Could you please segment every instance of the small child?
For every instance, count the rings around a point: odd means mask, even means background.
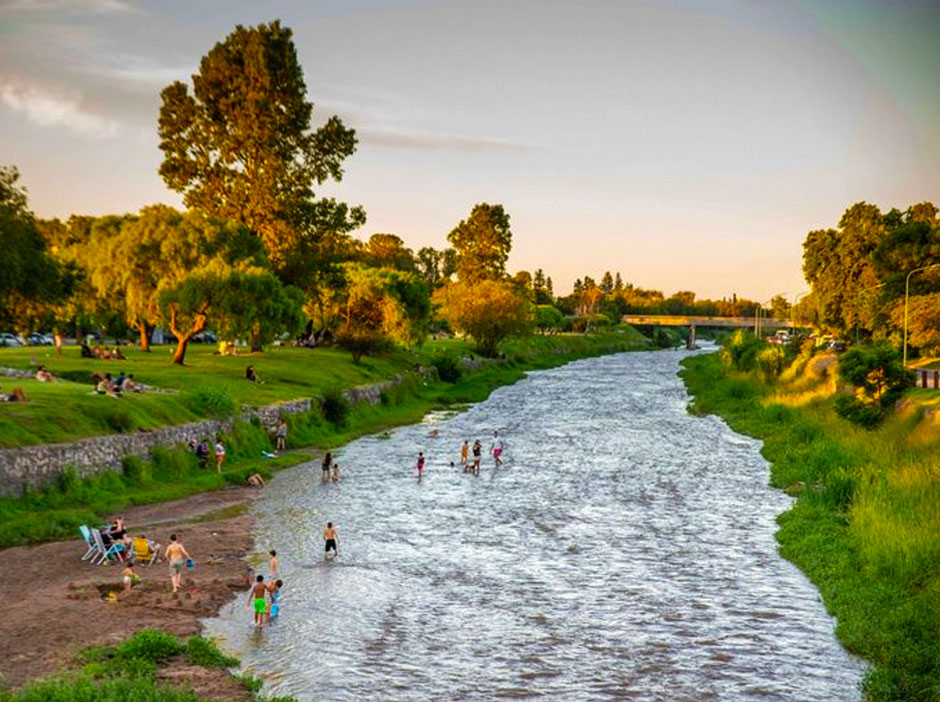
[[[130,593],[132,585],[137,579],[133,569],[133,562],[126,562],[123,571],[124,594]]]
[[[333,464],[331,473],[331,477],[333,482],[339,482],[341,475],[340,466],[337,464]]]
[[[270,557],[269,562],[269,568],[271,572],[271,578],[277,578],[278,574],[278,567],[279,565],[276,550],[270,550],[269,553]]]
[[[280,591],[283,584],[282,580],[279,579],[275,581],[269,582],[266,587],[268,592],[269,602],[267,612],[267,620],[270,622],[272,618],[277,618],[279,611],[279,605]]]

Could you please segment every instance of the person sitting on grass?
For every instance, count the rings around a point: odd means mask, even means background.
[[[37,369],[35,377],[37,381],[42,382],[54,382],[55,380],[54,376],[41,364]]]
[[[123,386],[123,390],[127,392],[142,393],[145,387],[135,381],[133,374],[129,374],[124,381]]]
[[[114,381],[113,385],[114,389],[118,392],[124,391],[127,378],[124,371],[122,370]]]
[[[125,356],[116,345],[111,352],[111,358],[117,360],[126,360]]]
[[[81,358],[94,358],[95,356],[92,350],[89,346],[87,342],[83,340],[80,348]]]
[[[249,486],[263,488],[264,486],[264,480],[260,473],[255,473],[246,477],[246,482]]]
[[[26,402],[27,398],[25,392],[21,389],[23,388],[15,387],[9,395],[2,392],[2,388],[0,388],[0,402]]]
[[[250,381],[260,384],[263,384],[263,382],[257,374],[252,365],[248,365],[245,371],[245,378]]]

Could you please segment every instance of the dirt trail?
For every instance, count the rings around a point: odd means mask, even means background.
[[[165,546],[171,533],[176,533],[197,564],[185,577],[182,591],[171,597],[168,567],[162,562],[134,567],[142,582],[126,597],[110,602],[106,594],[121,587],[122,566],[95,566],[80,559],[85,550],[81,539],[0,550],[0,599],[6,608],[0,622],[0,684],[16,687],[33,678],[47,676],[71,665],[79,651],[88,646],[114,644],[143,628],[158,628],[184,637],[200,632],[200,618],[214,616],[221,606],[246,589],[249,556],[253,547],[250,517],[240,509],[256,493],[247,487],[200,494],[181,500],[129,509],[123,513],[131,535],[145,534]],[[232,679],[222,670],[213,681],[211,672],[196,668],[189,677],[183,669],[170,674],[209,697],[233,700]]]

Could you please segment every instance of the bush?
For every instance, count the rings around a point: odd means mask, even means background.
[[[853,396],[843,395],[836,399],[835,408],[840,417],[869,429],[880,424],[905,387],[913,383],[914,373],[903,367],[902,361],[897,351],[886,343],[873,346],[853,348],[839,358],[838,371],[840,379],[853,387]]]
[[[440,380],[449,383],[455,383],[462,377],[462,370],[458,361],[452,354],[444,353],[435,357],[431,364],[437,369]]]
[[[126,433],[134,428],[134,422],[128,410],[123,407],[117,407],[106,415],[105,418],[107,425],[117,433]]]
[[[355,364],[359,364],[363,355],[375,355],[389,351],[395,346],[388,337],[380,333],[361,332],[357,333],[341,333],[336,335],[335,342],[338,347],[350,352]]]
[[[766,347],[766,343],[749,332],[739,329],[732,334],[720,352],[719,356],[725,365],[743,371],[753,370],[757,362],[757,356],[761,349]]]
[[[231,396],[226,388],[221,386],[200,386],[186,393],[185,400],[188,406],[196,413],[201,416],[220,418],[232,416],[237,411],[237,403]]]
[[[873,429],[881,423],[887,414],[887,408],[875,403],[866,403],[848,394],[842,394],[837,397],[834,404],[837,415],[851,422],[867,429]]]
[[[332,388],[324,394],[321,404],[323,415],[326,420],[337,427],[341,427],[346,426],[351,409],[351,405],[340,389]]]
[[[223,653],[213,641],[200,636],[193,636],[186,643],[186,654],[190,663],[204,667],[212,667],[227,668],[239,665],[239,660]]]
[[[183,652],[184,646],[177,638],[165,632],[145,629],[137,633],[115,649],[115,656],[120,659],[127,660],[134,658],[138,658],[158,663]]]
[[[133,455],[126,455],[122,460],[122,469],[125,479],[129,482],[139,485],[145,485],[152,482],[152,473],[150,464],[144,461],[137,456]]]
[[[779,346],[771,345],[757,351],[756,356],[756,362],[759,369],[766,379],[775,378],[780,375],[784,367],[785,359],[785,354],[784,349]]]

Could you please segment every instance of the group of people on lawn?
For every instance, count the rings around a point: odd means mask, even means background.
[[[97,345],[92,348],[84,340],[81,345],[81,358],[94,358],[102,360],[126,360],[126,356],[121,352],[120,348],[116,346],[111,349]]]
[[[92,394],[105,395],[117,398],[126,392],[143,392],[143,386],[137,383],[133,374],[128,375],[122,370],[117,377],[113,378],[110,372],[103,375],[96,372],[92,373],[91,378],[95,388]]]

